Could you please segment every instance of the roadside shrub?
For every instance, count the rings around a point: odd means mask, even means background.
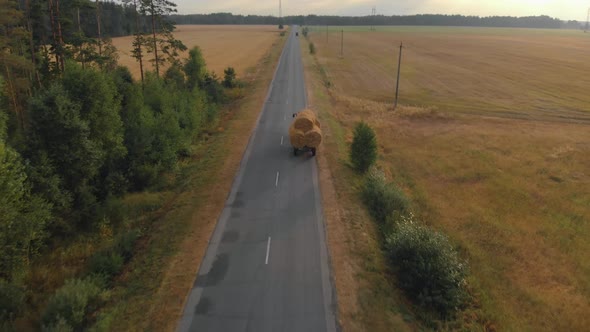
[[[466,264],[461,261],[457,253],[444,235],[417,224],[411,215],[407,217],[402,217],[394,231],[386,237],[386,248],[390,261],[396,272],[399,285],[405,292],[419,304],[433,309],[444,317],[448,317],[463,305],[468,297],[465,288],[465,279],[467,271]]]
[[[121,272],[124,262],[123,256],[117,252],[110,249],[97,252],[91,258],[89,263],[88,272],[93,275],[104,277],[106,281],[110,281],[113,277],[117,275]]]
[[[302,33],[304,37],[307,37],[308,35],[308,27],[303,27],[302,29]]]
[[[315,48],[315,44],[312,42],[310,42],[309,45],[309,50],[310,54],[315,54],[316,50]]]
[[[350,159],[354,169],[359,173],[363,173],[367,172],[377,159],[377,144],[376,135],[372,128],[366,123],[361,121],[356,126],[354,130],[353,143],[352,141],[350,152]]]
[[[87,270],[88,274],[104,278],[104,281],[109,282],[122,271],[124,264],[128,262],[133,256],[135,244],[140,235],[140,232],[136,230],[131,230],[118,235],[111,246],[95,253],[90,259]]]
[[[236,73],[234,68],[233,67],[229,67],[224,70],[224,79],[222,83],[224,87],[228,88],[232,88],[235,87],[236,83],[235,84],[236,77]]]
[[[362,190],[362,198],[364,203],[367,207],[372,217],[381,225],[385,223],[389,217],[395,214],[399,216],[406,214],[409,209],[409,204],[408,200],[402,191],[398,187],[391,183],[387,183],[386,179],[383,173],[377,169],[373,169],[366,177],[364,186]]]
[[[53,325],[49,326],[44,326],[43,331],[46,332],[73,332],[74,330],[63,317],[58,317],[58,319]]]
[[[13,319],[20,313],[23,308],[25,301],[25,295],[22,288],[19,287],[0,278],[0,327],[2,331],[6,328],[7,329],[11,326]]]
[[[128,262],[132,258],[134,251],[135,244],[141,233],[137,230],[130,230],[118,236],[115,241],[114,250],[116,252],[123,258],[124,262]]]
[[[73,330],[80,330],[85,326],[87,315],[97,309],[98,307],[105,298],[101,283],[95,278],[88,278],[84,279],[70,279],[60,288],[56,292],[49,300],[42,316],[42,322],[45,329],[52,330],[67,330],[68,325]]]
[[[217,75],[213,72],[205,74],[204,84],[204,88],[209,98],[209,102],[214,103],[221,103],[225,101],[225,93]]]

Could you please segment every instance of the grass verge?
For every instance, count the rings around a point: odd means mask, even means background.
[[[308,93],[309,106],[316,111],[321,122],[324,136],[322,146],[317,155],[323,208],[326,224],[328,244],[338,299],[338,311],[339,325],[346,331],[411,331],[417,329],[416,317],[408,308],[402,295],[389,280],[387,263],[381,251],[376,226],[370,219],[359,197],[358,190],[362,184],[362,177],[356,174],[348,163],[347,132],[332,111],[332,98],[329,90],[330,84],[325,72],[317,63],[312,55],[305,50],[302,54]]]
[[[174,329],[182,312],[185,299],[192,286],[211,234],[223,207],[251,133],[267,92],[269,83],[272,79],[274,69],[286,38],[282,38],[273,44],[271,50],[257,66],[257,70],[249,70],[248,85],[251,91],[245,92],[246,98],[225,110],[218,127],[208,138],[205,145],[200,147],[198,156],[181,167],[178,184],[182,191],[153,227],[152,234],[159,234],[146,243],[142,255],[134,261],[120,286],[115,289],[114,297],[125,301],[115,301],[103,314],[113,317],[112,327],[118,330],[137,330],[170,331]]]

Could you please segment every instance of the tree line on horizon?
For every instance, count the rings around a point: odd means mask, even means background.
[[[228,13],[194,14],[178,14],[172,12],[161,14],[171,22],[178,25],[196,24],[211,25],[274,25],[281,24],[347,26],[386,26],[397,25],[420,26],[453,26],[496,27],[566,29],[583,29],[585,23],[573,20],[565,21],[547,16],[512,17],[508,16],[491,16],[487,17],[456,15],[428,14],[412,15],[341,16],[319,15],[304,15],[279,17],[267,15],[244,15]],[[81,32],[84,36],[92,38],[107,37],[111,38],[131,35],[137,32],[146,33],[151,32],[151,22],[148,16],[142,15],[137,15],[136,7],[141,7],[145,1],[139,0],[111,0],[98,2],[87,0],[54,0],[49,2],[59,4],[60,8],[61,24],[65,26],[64,32],[71,34]],[[36,0],[18,0],[18,9],[30,13],[31,24],[35,31],[51,31],[51,18],[46,9],[49,4]],[[98,21],[96,11],[97,4],[100,4],[100,25]],[[50,36],[37,36],[46,39]]]
[[[229,24],[262,25],[270,24],[274,25],[283,24],[345,26],[361,26],[365,25],[384,26],[398,25],[419,26],[456,26],[489,27],[536,28],[558,29],[562,28],[571,29],[583,29],[583,23],[575,20],[565,21],[544,15],[540,16],[515,17],[507,16],[491,16],[487,17],[456,15],[429,14],[411,15],[403,16],[399,15],[389,16],[380,15],[372,16],[340,16],[310,15],[288,16],[281,18],[273,16],[245,15],[235,15],[231,13],[214,13],[208,14],[171,15],[169,19],[179,25],[188,24]]]

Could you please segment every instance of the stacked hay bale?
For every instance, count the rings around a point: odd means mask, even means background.
[[[320,124],[314,112],[309,109],[306,109],[298,113],[294,121],[291,125],[289,129],[290,140],[293,147],[299,149],[306,147],[311,148],[317,148],[321,143],[322,137],[322,133],[320,128]]]

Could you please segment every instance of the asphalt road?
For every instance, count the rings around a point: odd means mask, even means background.
[[[329,266],[315,160],[308,154],[294,156],[288,137],[288,128],[292,120],[292,115],[306,106],[306,96],[299,40],[295,35],[298,27],[293,27],[286,43],[257,126],[251,138],[224,209],[213,234],[177,330],[186,331],[336,331],[335,302]]]

